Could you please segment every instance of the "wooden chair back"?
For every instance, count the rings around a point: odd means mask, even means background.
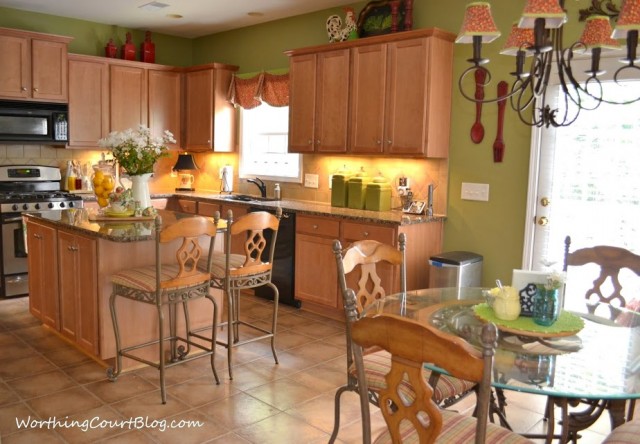
[[[282,216],[282,209],[277,207],[276,216],[266,211],[250,212],[240,217],[234,221],[232,211],[228,210],[227,219],[228,228],[226,235],[227,271],[228,275],[233,277],[249,275],[254,275],[271,272],[272,268],[279,223]],[[240,236],[243,240],[243,246],[244,262],[239,266],[232,266],[230,260],[232,239]],[[268,229],[271,233],[269,242],[264,234]],[[269,248],[266,255],[264,253],[268,243]]]
[[[210,280],[211,266],[211,257],[214,250],[217,227],[220,217],[219,212],[215,212],[214,220],[199,216],[195,216],[177,220],[177,221],[163,228],[160,216],[155,219],[156,237],[156,287],[159,291],[163,289],[192,286]],[[162,245],[170,243],[179,239],[183,240],[175,253],[176,273],[168,273],[167,263],[162,264]],[[199,269],[197,266],[204,253],[203,248],[200,242],[202,236],[209,236],[208,266],[206,270]]]
[[[443,423],[441,410],[433,400],[434,389],[423,376],[423,362],[430,362],[445,370],[452,376],[478,383],[476,443],[484,443],[489,409],[492,367],[497,335],[496,326],[490,323],[484,325],[482,331],[482,349],[478,350],[462,339],[407,318],[387,314],[357,319],[356,297],[352,290],[347,291],[347,304],[348,322],[352,322],[352,337],[354,344],[354,354],[360,382],[366,384],[362,360],[362,348],[379,347],[388,351],[392,356],[391,371],[386,375],[387,388],[380,391],[380,405],[393,442],[401,442],[400,422],[409,421],[419,437],[421,443],[434,443],[442,429]],[[399,388],[404,379],[408,380],[415,394],[411,400],[401,396]],[[368,421],[368,404],[362,400],[367,391],[365,386],[361,394],[361,405]]]
[[[593,314],[599,304],[608,305],[611,309],[611,318],[615,317],[615,307],[622,308],[626,307],[628,302],[623,294],[623,288],[618,277],[622,269],[627,268],[640,277],[640,256],[622,248],[610,246],[599,246],[583,248],[570,253],[571,237],[567,236],[565,240],[564,271],[567,271],[569,266],[582,266],[592,263],[600,267],[600,271],[591,288],[587,290],[585,297],[589,311]],[[608,279],[613,288],[609,294],[604,288]]]
[[[406,234],[400,233],[398,241],[398,248],[390,245],[371,240],[356,241],[343,251],[341,244],[338,240],[334,240],[333,249],[336,259],[339,285],[343,298],[347,290],[347,276],[359,267],[361,273],[356,291],[358,312],[375,300],[386,296],[386,291],[381,285],[381,279],[378,273],[377,265],[384,262],[400,268],[400,292],[406,292],[406,267],[405,260]]]

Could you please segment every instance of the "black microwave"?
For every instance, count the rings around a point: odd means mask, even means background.
[[[0,101],[0,143],[33,143],[55,145],[65,145],[68,141],[68,105],[59,103],[26,102],[18,101]]]

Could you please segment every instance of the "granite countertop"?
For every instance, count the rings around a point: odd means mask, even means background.
[[[284,211],[292,211],[298,214],[333,217],[361,222],[395,225],[408,225],[420,223],[445,221],[446,216],[440,215],[426,216],[408,215],[399,210],[383,211],[373,211],[334,207],[327,203],[285,199],[278,201],[262,201],[258,200],[247,202],[227,199],[228,194],[197,192],[177,192],[172,195],[184,198],[190,198],[200,201],[221,203],[223,202],[238,205],[269,209],[275,209],[279,207]],[[151,197],[168,197],[159,194]]]

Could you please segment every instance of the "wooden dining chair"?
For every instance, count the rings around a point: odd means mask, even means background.
[[[593,263],[599,267],[599,273],[592,285],[586,292],[585,297],[589,313],[594,314],[599,307],[606,306],[609,310],[609,318],[614,321],[618,315],[616,308],[626,308],[629,302],[623,293],[623,288],[620,282],[620,274],[623,269],[628,269],[640,277],[640,256],[620,247],[606,246],[598,246],[583,248],[570,253],[571,237],[567,236],[565,240],[564,271],[568,271],[568,267],[578,267]],[[605,291],[604,287],[609,281],[612,287],[610,292]],[[633,303],[638,304],[640,301],[636,299]]]
[[[621,309],[628,308],[635,311],[640,311],[640,301],[637,296],[631,301],[627,300],[620,282],[620,272],[626,268],[640,277],[640,255],[635,254],[628,250],[618,247],[601,245],[592,247],[587,247],[570,252],[571,242],[571,236],[565,236],[564,263],[563,269],[566,273],[570,267],[580,267],[593,264],[600,268],[592,285],[586,292],[584,297],[586,302],[588,312],[593,315],[602,314],[601,309],[605,307],[608,309],[607,317],[614,322],[619,322],[623,319],[630,319],[626,316],[621,316]],[[606,400],[591,400],[585,399],[580,402],[587,407],[584,411],[569,413],[576,417],[586,417],[610,407]],[[632,419],[635,411],[635,400],[628,400],[627,420]],[[607,284],[611,285],[611,291],[604,290]],[[566,286],[570,289],[571,283],[569,279]],[[548,404],[547,409],[554,408]]]
[[[387,279],[399,278],[399,292],[406,292],[406,269],[405,260],[406,234],[400,233],[397,247],[372,240],[357,241],[344,250],[338,240],[334,241],[333,246],[338,272],[338,280],[346,311],[346,296],[351,283],[357,289],[356,298],[356,308],[358,314],[371,303],[386,296],[390,290],[385,290],[382,285],[381,270]],[[384,377],[391,365],[391,358],[387,350],[366,350],[364,361],[364,375],[367,379],[367,394],[371,403],[378,406],[378,392],[387,386]],[[435,388],[434,401],[443,406],[450,406],[473,390],[475,383],[458,379],[424,370],[423,377],[427,379],[432,376]],[[359,392],[358,378],[353,359],[350,323],[346,324],[347,361],[347,383],[338,389],[335,396],[334,426],[329,443],[334,442],[338,434],[340,423],[340,397],[346,391]]]
[[[166,404],[165,369],[201,357],[210,356],[210,363],[217,385],[219,380],[214,364],[216,337],[217,303],[209,293],[212,260],[219,216],[217,211],[213,220],[199,216],[189,216],[166,226],[162,225],[160,217],[155,219],[155,264],[137,268],[120,270],[111,277],[112,291],[109,302],[114,330],[116,346],[116,367],[107,369],[107,376],[112,381],[116,381],[122,370],[122,358],[126,357],[156,367],[160,372],[161,403]],[[135,302],[149,304],[156,307],[158,330],[158,339],[144,343],[123,347],[118,321],[116,302],[117,298],[125,298]],[[211,337],[206,338],[209,347],[195,341],[191,333],[188,310],[188,301],[203,297],[209,299],[213,305],[212,315],[213,327]],[[158,362],[152,362],[136,354],[136,350],[153,345],[157,345],[159,355]],[[176,305],[182,305],[186,332],[184,338],[177,333]],[[169,337],[165,329],[165,307],[168,307],[169,320]],[[165,357],[165,344],[169,344],[170,356],[168,363]],[[202,248],[201,241],[208,238],[208,252]],[[191,347],[199,349],[202,353],[191,354]],[[173,261],[163,261],[167,255],[173,256]],[[198,268],[201,261],[206,264],[204,269]],[[179,248],[175,248],[175,241],[179,242]],[[152,322],[142,318],[139,322]],[[164,249],[176,250],[168,253]]]
[[[637,444],[640,440],[640,420],[633,421],[629,421],[613,430],[605,439],[602,444]]]
[[[278,289],[271,281],[275,247],[280,220],[282,216],[282,209],[278,208],[275,215],[265,211],[251,212],[234,220],[232,210],[227,212],[227,229],[225,233],[225,253],[214,253],[211,274],[211,286],[223,290],[226,296],[227,312],[227,321],[219,325],[227,327],[227,341],[218,341],[218,344],[227,348],[229,378],[233,380],[232,367],[232,349],[251,342],[270,338],[272,354],[277,365],[278,359],[275,347],[275,342],[279,295]],[[273,307],[271,329],[269,330],[240,319],[240,292],[266,285],[273,290]],[[239,329],[241,324],[259,333],[255,336],[240,341]],[[243,253],[234,253],[231,246],[242,243]],[[268,229],[271,233],[271,239],[268,243],[265,234]]]
[[[388,428],[374,442],[465,443],[531,443],[527,439],[509,430],[488,422],[488,417],[494,352],[498,333],[494,324],[488,323],[482,327],[480,351],[459,337],[440,331],[436,328],[400,316],[383,314],[372,317],[358,317],[356,297],[352,290],[347,290],[347,322],[351,323],[354,356],[358,377],[362,385],[360,395],[363,418],[363,427],[370,427],[369,404],[366,392],[367,384],[362,349],[378,347],[391,354],[391,366],[385,377],[386,385],[379,393],[379,404]],[[477,383],[477,401],[473,417],[442,409],[433,399],[436,389],[430,381],[424,378],[423,368],[424,362],[432,363],[456,378]],[[368,429],[363,431],[363,443],[370,443],[372,438]]]

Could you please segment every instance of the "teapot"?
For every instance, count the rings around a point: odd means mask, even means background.
[[[519,317],[521,310],[520,299],[517,288],[509,286],[503,286],[502,288],[496,287],[488,291],[487,298],[487,302],[493,309],[495,315],[498,319],[511,321],[516,319]]]

